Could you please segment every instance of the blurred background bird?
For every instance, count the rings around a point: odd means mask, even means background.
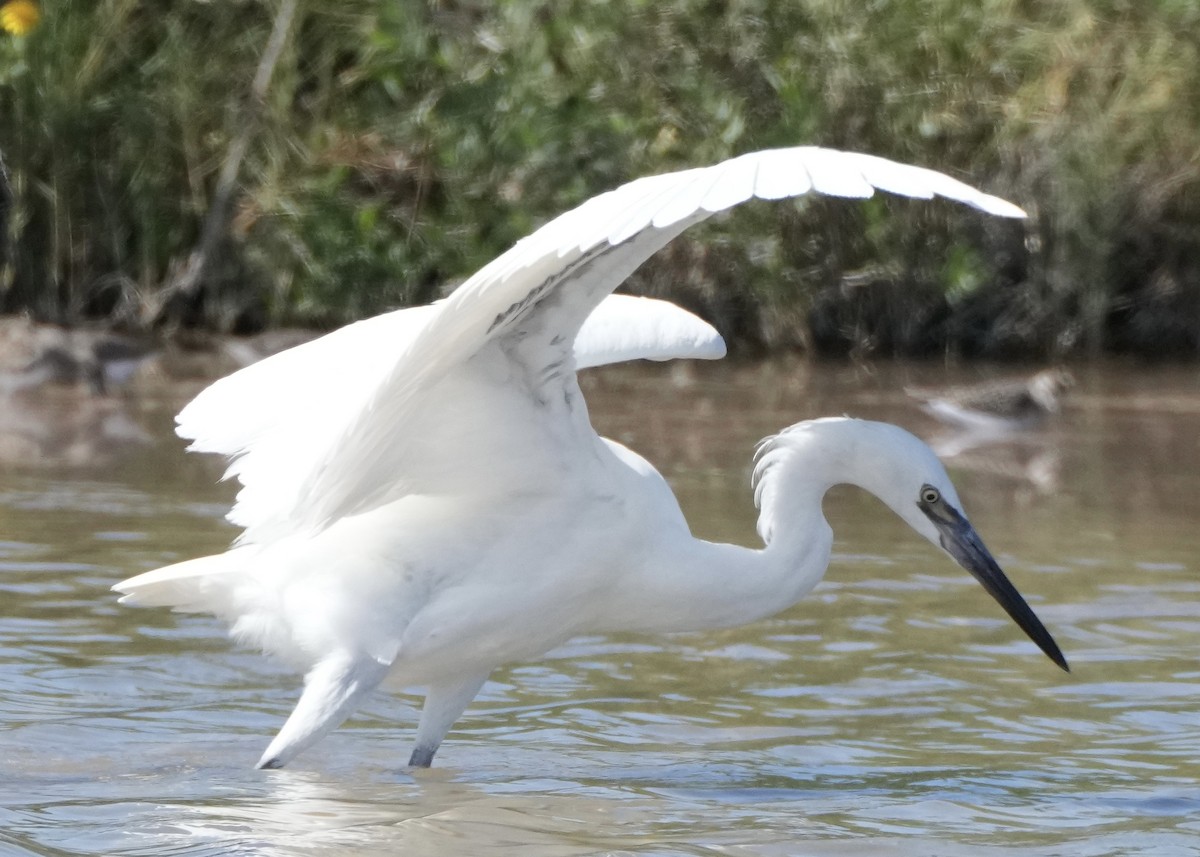
[[[944,423],[964,428],[1021,429],[1037,425],[1050,416],[1060,412],[1063,396],[1075,383],[1072,373],[1062,368],[1050,368],[1027,377],[999,379],[974,385],[938,390],[910,388],[905,391],[921,403],[925,411]]]

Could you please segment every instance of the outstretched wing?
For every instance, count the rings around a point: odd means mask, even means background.
[[[193,441],[189,450],[227,455],[232,459],[225,478],[237,477],[250,488],[229,516],[234,522],[248,527],[273,517],[281,504],[275,498],[295,496],[308,473],[295,465],[325,453],[345,429],[350,417],[368,406],[371,397],[415,335],[441,311],[441,303],[394,311],[348,325],[321,337],[263,359],[211,384],[179,413],[176,426],[180,436]],[[611,294],[587,318],[574,343],[576,366],[585,368],[632,360],[715,359],[725,356],[725,342],[712,326],[695,315],[664,300]]]
[[[351,324],[323,336],[265,358],[216,381],[195,397],[177,416],[177,434],[193,442],[189,450],[234,456],[228,476],[237,475],[247,462],[244,454],[285,443],[291,438],[311,455],[324,452],[348,421],[340,418],[363,408],[412,339],[440,310],[440,303],[397,310]],[[711,324],[665,300],[611,294],[589,315],[575,341],[574,354],[578,369],[634,360],[717,359],[725,355],[725,343]],[[289,458],[280,464],[289,467],[295,458]]]
[[[352,412],[331,416],[322,449],[287,450],[286,443],[268,455],[255,445],[247,446],[232,468],[244,485],[234,519],[250,528],[319,529],[340,517],[362,512],[422,487],[418,474],[445,473],[462,462],[433,466],[429,456],[460,454],[463,449],[422,441],[421,434],[436,427],[431,411],[458,424],[499,417],[492,433],[476,432],[472,441],[486,440],[486,449],[476,449],[476,463],[502,460],[507,444],[544,429],[579,438],[591,431],[575,382],[571,346],[586,318],[643,261],[688,227],[750,198],[779,199],[814,192],[846,197],[868,198],[877,189],[917,198],[947,197],[999,216],[1021,217],[1021,209],[940,173],[871,156],[809,147],[751,153],[710,167],[639,179],[592,199],[543,226],[465,281],[410,338],[400,353],[362,382],[373,389]],[[491,400],[474,401],[481,391],[506,390],[502,415],[486,410],[502,406]],[[273,483],[286,459],[289,491]]]

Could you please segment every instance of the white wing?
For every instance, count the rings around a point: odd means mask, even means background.
[[[327,335],[263,359],[211,384],[180,412],[177,433],[193,442],[188,449],[233,457],[226,475],[268,482],[278,494],[299,490],[306,472],[294,466],[324,453],[346,427],[348,416],[363,409],[408,344],[440,311],[441,303],[395,311],[346,326]],[[578,369],[637,359],[717,359],[725,355],[725,343],[713,327],[695,315],[666,301],[622,295],[609,295],[586,320],[575,341],[574,352]],[[238,506],[230,518],[248,527],[259,518],[254,511]]]
[[[176,417],[178,435],[194,441],[188,449],[239,457],[232,461],[227,476],[240,475],[244,467],[254,464],[256,449],[260,458],[275,457],[281,446],[311,451],[301,462],[324,452],[345,427],[346,419],[337,419],[361,408],[390,372],[397,356],[439,309],[435,304],[396,311],[353,323],[321,337],[267,357],[213,383],[192,400]]]
[[[711,325],[689,312],[667,301],[626,295],[608,295],[587,318],[574,341],[574,357],[577,370],[581,369],[640,359],[661,361],[675,359],[719,359],[725,356],[726,346],[721,336]]]
[[[203,433],[195,448],[242,455],[230,468],[245,485],[232,518],[246,527],[249,542],[296,529],[319,529],[338,518],[370,509],[412,492],[435,491],[451,478],[484,477],[497,467],[512,475],[564,463],[594,438],[576,385],[570,347],[586,318],[638,265],[689,226],[752,197],[776,199],[813,192],[864,198],[879,189],[917,198],[947,197],[999,216],[1021,217],[1021,209],[937,172],[871,156],[807,147],[752,153],[711,167],[640,179],[596,197],[552,221],[480,270],[433,310],[398,352],[381,346],[380,362],[328,402],[322,430],[292,441],[284,431],[271,431],[269,444],[241,428],[224,437]],[[330,334],[334,337],[366,336],[378,318]],[[186,409],[181,416],[181,433],[196,431]]]

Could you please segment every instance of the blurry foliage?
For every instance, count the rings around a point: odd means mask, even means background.
[[[0,5],[0,30],[18,36],[25,35],[36,27],[40,19],[40,10],[34,0],[1,0]]]
[[[170,324],[249,328],[285,323],[330,324],[437,296],[556,213],[637,175],[710,163],[751,149],[809,143],[849,148],[937,167],[1028,207],[1028,223],[1000,222],[952,205],[875,199],[863,204],[812,200],[793,206],[750,206],[727,223],[689,233],[639,272],[630,288],[670,297],[709,316],[740,345],[911,353],[1057,354],[1102,348],[1196,353],[1200,341],[1200,7],[1189,0],[1087,1],[813,0],[693,0],[594,2],[343,0],[302,4],[240,175],[226,242],[194,298],[171,308]],[[11,205],[0,195],[0,308],[68,322],[101,315],[131,325],[152,323],[146,308],[192,252],[222,163],[239,125],[277,5],[270,0],[59,0],[26,37],[0,37],[0,142]]]

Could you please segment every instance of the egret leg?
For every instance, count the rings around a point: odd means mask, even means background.
[[[450,728],[477,694],[491,671],[429,686],[419,721],[414,748],[409,761],[410,767],[429,768],[434,756]]]
[[[257,768],[280,768],[303,750],[341,724],[385,677],[391,665],[381,663],[370,656],[342,653],[322,660],[305,677],[305,686],[299,701],[283,727],[264,753]]]

